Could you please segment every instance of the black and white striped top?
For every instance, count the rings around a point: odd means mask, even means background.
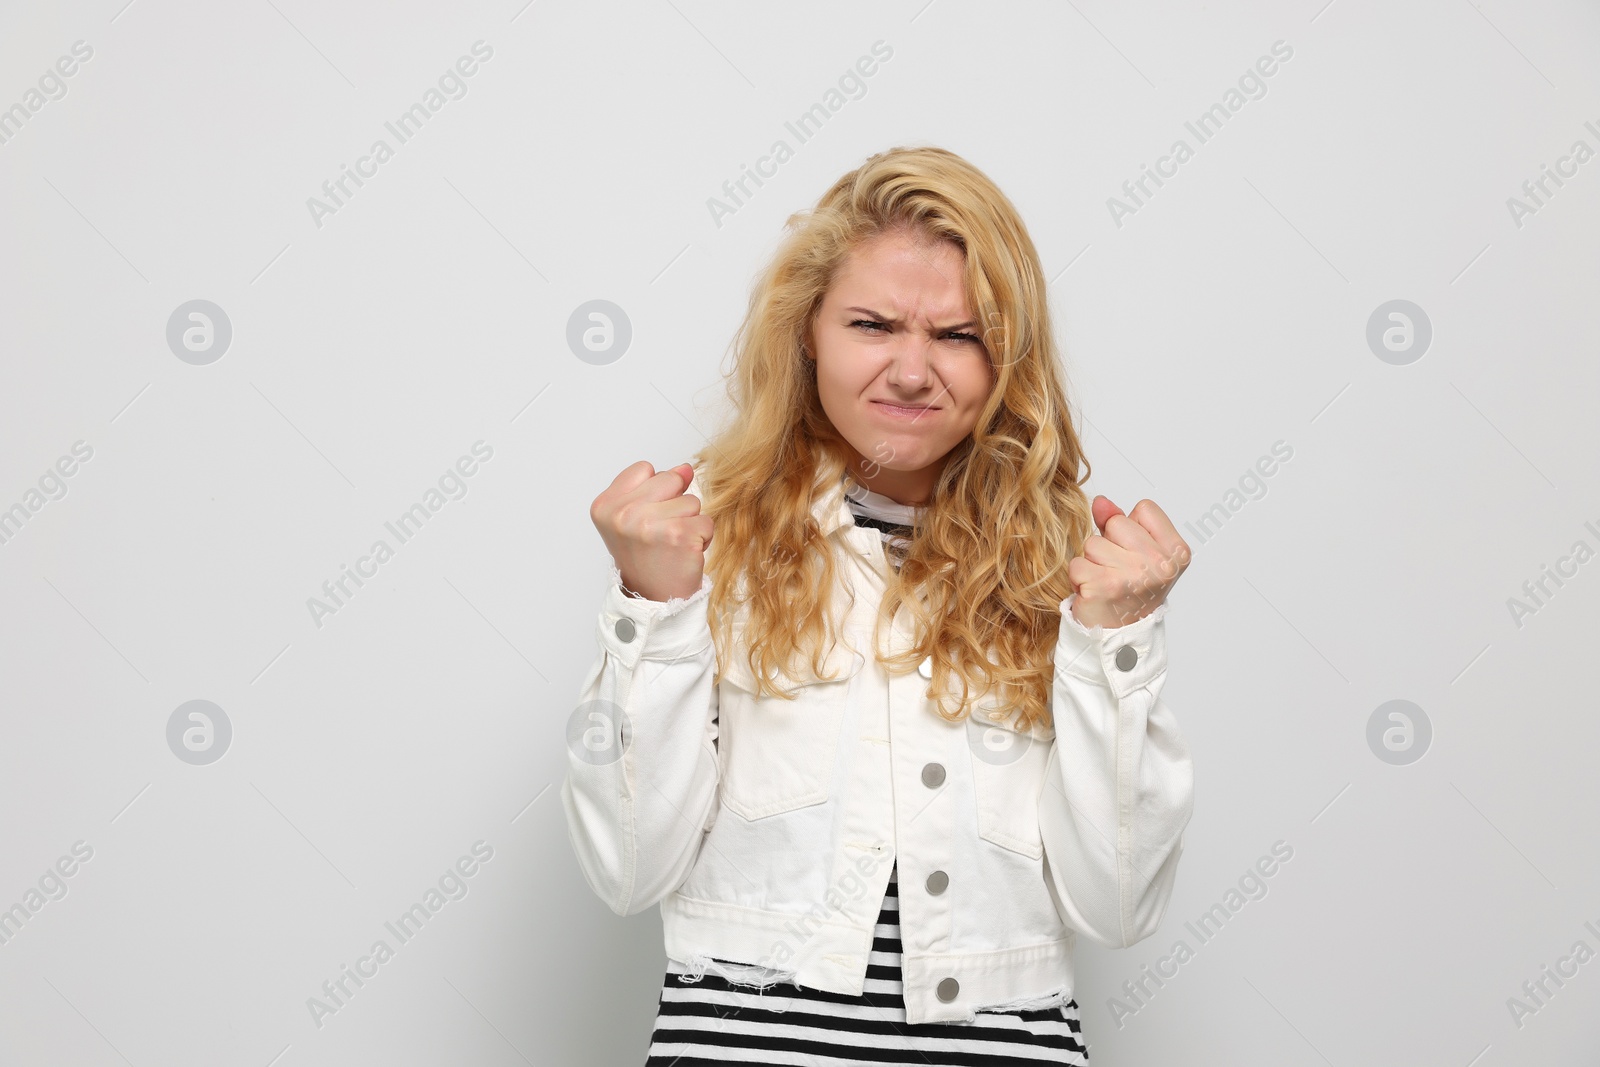
[[[710,971],[696,977],[686,965],[669,959],[645,1067],[701,1067],[712,1064],[805,1065],[809,1067],[844,1067],[864,1063],[959,1064],[977,1067],[1024,1064],[1089,1064],[1075,998],[1057,1008],[978,1012],[973,1022],[907,1023],[903,996],[896,860],[880,910],[861,996],[830,993],[783,982],[763,988],[733,982]],[[846,494],[857,525],[880,528],[891,563],[896,566],[920,509],[902,505],[850,482]]]
[[[757,1064],[850,1067],[864,1063],[959,1064],[975,1067],[1027,1064],[1089,1064],[1075,999],[1056,1008],[977,1012],[974,1021],[907,1024],[902,984],[896,862],[879,913],[862,995],[852,997],[779,982],[758,991],[752,985],[736,985],[710,971],[695,979],[683,965],[669,960],[645,1067],[702,1067],[709,1064]]]
[[[845,479],[845,496],[856,525],[876,528],[880,531],[886,554],[891,563],[897,570],[925,507],[901,504],[883,495],[873,492],[850,477],[847,472]]]

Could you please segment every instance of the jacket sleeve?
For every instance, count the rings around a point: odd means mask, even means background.
[[[1056,729],[1039,804],[1039,820],[1050,890],[1065,925],[1093,941],[1114,948],[1130,946],[1157,930],[1172,891],[1193,800],[1193,763],[1173,713],[1159,698],[1166,678],[1165,601],[1147,616],[1118,628],[1086,628],[1069,613],[1074,594],[1061,603],[1062,620],[1056,649],[1052,704]]]
[[[658,902],[685,881],[715,816],[718,779],[716,691],[713,684],[714,652],[706,611],[710,577],[691,597],[658,602],[624,594],[613,567],[613,580],[605,596],[596,631],[598,653],[583,684],[578,708],[567,731],[567,772],[560,790],[570,841],[588,886],[618,915],[635,915]]]

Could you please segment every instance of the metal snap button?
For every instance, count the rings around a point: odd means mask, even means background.
[[[933,671],[933,662],[931,657],[928,657],[919,665],[918,670],[919,674],[926,679],[931,679]]]
[[[614,630],[618,638],[625,643],[632,642],[636,635],[636,628],[634,622],[625,616],[617,620],[614,626]]]
[[[1116,666],[1123,672],[1132,671],[1138,660],[1138,653],[1132,645],[1124,645],[1117,651],[1115,659]]]
[[[946,775],[945,770],[941,764],[936,762],[929,762],[922,768],[921,779],[924,785],[929,788],[937,788],[944,783]]]
[[[959,991],[959,983],[954,977],[946,977],[937,985],[936,994],[940,1000],[947,1003],[955,999]]]
[[[931,895],[941,895],[949,885],[949,878],[945,871],[935,871],[926,879],[926,887]]]

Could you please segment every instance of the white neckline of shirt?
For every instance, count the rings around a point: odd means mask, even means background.
[[[914,527],[922,513],[926,512],[926,506],[905,505],[872,491],[859,483],[846,471],[844,476],[845,494],[856,512],[885,521]]]

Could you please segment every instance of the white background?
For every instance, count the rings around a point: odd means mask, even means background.
[[[1518,624],[1507,602],[1600,526],[1595,422],[1600,159],[1591,160],[1518,226],[1506,202],[1581,139],[1600,150],[1600,10],[1583,2],[934,3],[762,5],[666,0],[622,4],[111,1],[10,7],[0,17],[0,108],[18,104],[77,40],[94,53],[0,148],[0,506],[27,512],[0,550],[0,909],[20,902],[79,840],[94,852],[0,949],[0,1062],[73,1065],[642,1064],[664,966],[657,911],[619,920],[588,892],[571,855],[558,798],[564,727],[588,664],[609,562],[586,509],[622,466],[684,462],[717,426],[728,344],[784,220],[875,150],[936,143],[967,156],[1014,199],[1040,249],[1093,477],[1124,510],[1149,496],[1181,526],[1196,556],[1172,597],[1167,690],[1196,760],[1197,799],[1175,893],[1161,931],[1120,953],[1080,946],[1078,997],[1094,1064],[1590,1064],[1600,1041],[1600,962],[1589,962],[1519,1027],[1506,1002],[1581,940],[1600,952],[1596,704],[1590,682],[1600,562],[1588,561]],[[494,850],[466,886],[320,1027],[306,1005],[479,840]],[[460,58],[480,39],[494,50],[465,86],[320,226],[306,205]],[[1254,98],[1119,227],[1106,201],[1168,149],[1277,40],[1294,49]],[[306,602],[359,557],[478,440],[494,452],[416,535],[319,626]],[[595,367],[567,347],[568,316],[592,298],[624,308],[634,335],[621,359]],[[1394,366],[1367,346],[1368,316],[1394,298],[1424,308],[1434,336],[1422,359]],[[1368,718],[1389,699],[1414,701],[1434,731],[1423,759],[1395,767],[1368,747]],[[223,759],[191,766],[167,745],[173,710],[198,698],[223,708],[233,735]],[[195,298],[221,306],[234,334],[221,359],[194,366],[167,345],[168,317]],[[1185,930],[1281,839],[1294,855],[1208,944]],[[785,129],[881,39],[894,53],[806,144]],[[719,226],[706,203],[782,137],[796,155]],[[1119,1027],[1108,1001],[1182,938],[1196,955]],[[77,440],[93,449],[56,500],[27,495]],[[1256,500],[1228,495],[1277,440],[1294,449]],[[1184,526],[1230,500],[1237,512],[1209,539]]]

